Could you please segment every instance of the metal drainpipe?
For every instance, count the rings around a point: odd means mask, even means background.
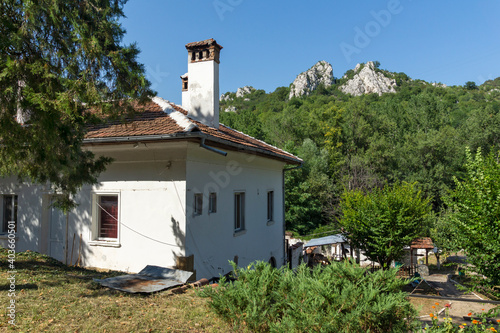
[[[286,265],[287,261],[287,258],[288,250],[286,247],[286,237],[285,232],[286,232],[285,211],[285,172],[288,171],[298,169],[303,167],[303,163],[301,163],[301,164],[295,167],[290,168],[282,170],[282,204],[283,224],[282,222],[283,228],[283,242],[284,256],[283,261],[284,259],[283,265]]]
[[[200,145],[200,147],[211,151],[221,155],[223,156],[227,156],[227,152],[225,152],[221,150],[206,145],[205,142],[206,139],[204,138],[202,138]]]

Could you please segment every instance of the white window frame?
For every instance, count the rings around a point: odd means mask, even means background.
[[[209,195],[209,199],[208,212],[211,213],[216,213],[217,211],[217,193],[215,192],[210,192]]]
[[[92,195],[92,234],[91,245],[115,244],[119,244],[120,240],[121,226],[121,197],[120,192],[93,192]],[[117,212],[117,238],[104,237],[100,237],[100,211],[101,209],[99,204],[100,198],[106,196],[116,196],[117,198],[118,211]]]
[[[238,233],[245,231],[245,214],[246,216],[245,207],[245,192],[243,191],[237,191],[235,192],[234,193],[234,230],[235,234]]]
[[[5,220],[5,198],[10,197],[11,199],[11,205],[13,205],[12,209],[14,214],[14,219],[13,219],[15,227],[16,232],[17,232],[18,222],[18,195],[14,193],[5,193],[0,195],[1,199],[0,205],[1,227],[0,233],[5,234],[9,233],[9,223],[10,221]]]
[[[193,214],[196,216],[202,215],[203,209],[203,194],[201,193],[196,193],[194,194],[193,209]]]
[[[274,220],[274,190],[268,190],[267,193],[267,222],[273,222]]]

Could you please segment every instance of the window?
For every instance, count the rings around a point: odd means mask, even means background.
[[[194,214],[197,215],[201,215],[202,213],[203,199],[203,195],[200,193],[196,193],[194,196]]]
[[[235,225],[234,227],[235,231],[241,231],[245,229],[245,193],[243,192],[238,192],[236,193],[235,194]]]
[[[209,213],[216,213],[217,211],[217,194],[215,193],[210,193],[209,196]]]
[[[97,229],[98,239],[102,240],[111,239],[118,239],[118,211],[118,195],[111,195],[107,194],[105,195],[99,195],[96,197],[97,209],[96,207],[97,215],[98,227]]]
[[[14,222],[14,231],[17,227],[17,203],[18,199],[17,195],[3,195],[2,218],[2,232],[4,233],[8,232],[9,228],[9,222]]]
[[[267,194],[267,220],[268,222],[273,221],[274,205],[274,191],[268,191]]]

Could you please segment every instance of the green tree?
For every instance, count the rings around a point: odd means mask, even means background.
[[[454,179],[456,186],[455,190],[445,198],[446,204],[453,210],[449,217],[451,226],[456,230],[453,238],[456,247],[463,248],[467,255],[468,260],[473,266],[473,270],[485,276],[493,283],[498,283],[500,279],[500,161],[492,152],[484,159],[481,152],[479,147],[474,158],[467,147],[466,152],[466,174],[463,180]]]
[[[449,209],[441,213],[440,216],[435,220],[433,224],[430,228],[430,233],[429,233],[434,245],[436,246],[438,251],[435,253],[437,261],[437,268],[440,269],[441,262],[440,261],[442,255],[446,255],[452,252],[456,252],[461,250],[461,248],[457,248],[456,243],[454,240],[455,233],[458,231],[454,227],[450,222],[450,218]]]
[[[377,262],[383,267],[388,268],[392,261],[401,259],[404,254],[404,246],[410,245],[411,241],[417,237],[421,236],[431,216],[431,209],[430,200],[423,197],[421,191],[417,190],[415,183],[397,183],[392,186],[387,185],[382,188],[376,188],[366,194],[360,190],[347,191],[343,193],[340,204],[342,215],[339,224],[348,234],[351,244],[356,248],[364,250],[369,259]]]
[[[479,88],[477,87],[475,82],[471,81],[467,81],[464,86],[467,90],[475,90]]]
[[[58,204],[65,209],[72,205],[71,197],[84,183],[95,183],[98,175],[111,160],[103,157],[98,158],[82,148],[82,141],[88,124],[95,122],[104,115],[117,116],[132,110],[130,100],[144,101],[152,94],[142,66],[136,61],[139,51],[135,45],[122,46],[121,42],[125,32],[119,24],[119,19],[124,16],[122,9],[127,0],[105,1],[90,0],[85,1],[43,0],[37,1],[5,0],[0,3],[0,176],[12,175],[37,183],[49,183],[54,191],[65,193]]]
[[[299,169],[290,171],[285,174],[285,187],[287,191],[285,198],[285,217],[287,230],[294,231],[301,235],[306,235],[320,225],[326,223],[326,216],[324,208],[332,195],[334,190],[330,179],[328,175],[328,152],[324,149],[319,149],[312,140],[306,139],[298,150],[298,155],[305,160],[303,167]]]

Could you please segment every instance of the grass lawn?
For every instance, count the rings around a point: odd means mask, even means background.
[[[17,253],[15,262],[16,278],[16,327],[8,324],[7,309],[10,301],[9,290],[7,253],[6,249],[0,249],[0,281],[2,311],[1,312],[0,331],[37,332],[232,332],[231,327],[219,319],[208,309],[206,299],[197,296],[194,290],[190,289],[185,294],[175,295],[168,291],[145,295],[129,294],[104,288],[94,282],[92,278],[104,278],[124,274],[119,272],[110,272],[106,273],[74,267],[68,267],[47,256],[32,252]]]

